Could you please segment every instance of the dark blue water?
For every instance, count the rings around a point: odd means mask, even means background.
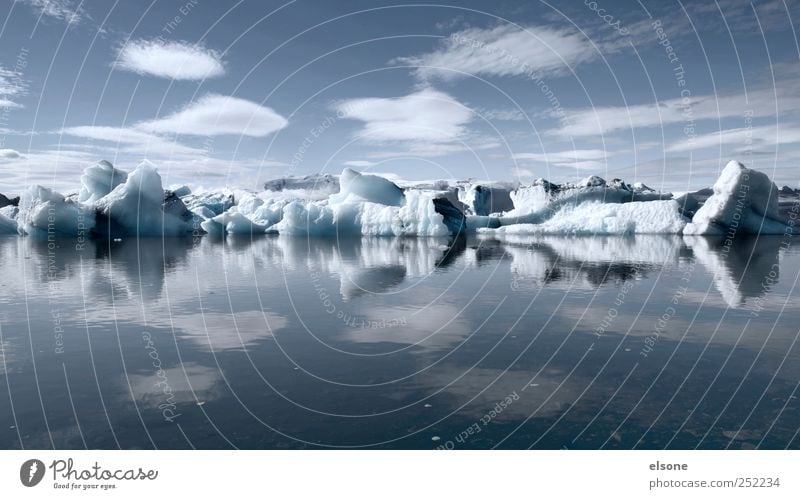
[[[145,239],[77,246],[74,241],[45,242],[16,237],[0,239],[0,448],[302,448],[337,447],[432,448],[800,448],[800,367],[799,250],[781,237],[737,240],[731,248],[714,239],[639,237],[479,239],[460,241],[409,239],[311,240],[269,236],[257,239]]]

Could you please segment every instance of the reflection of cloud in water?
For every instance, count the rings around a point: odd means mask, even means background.
[[[338,276],[340,280],[340,292],[345,301],[361,295],[383,293],[399,286],[406,280],[425,277],[441,265],[451,251],[447,239],[433,238],[379,238],[311,239],[299,237],[282,237],[277,240],[278,246],[283,250],[284,259],[281,263],[292,269],[302,269],[317,270]]]
[[[231,314],[213,312],[179,315],[173,316],[172,323],[178,337],[192,342],[205,349],[210,349],[214,351],[244,349],[266,338],[272,337],[275,332],[285,327],[287,321],[284,317],[271,313],[259,311],[245,311]]]
[[[782,241],[781,237],[772,236],[746,237],[734,239],[732,245],[726,246],[723,239],[698,236],[685,236],[684,241],[692,251],[695,257],[712,275],[715,286],[728,306],[736,308],[745,304],[748,298],[761,297],[779,280],[779,252]]]
[[[120,381],[125,388],[119,392],[128,395],[127,383],[130,383],[130,388],[137,403],[149,409],[160,411],[159,406],[166,403],[168,398],[170,403],[179,404],[195,403],[195,397],[202,402],[215,399],[220,396],[220,375],[216,368],[208,367],[192,362],[186,362],[181,366],[164,369],[163,374],[159,377],[154,366],[148,365],[152,370],[152,374],[131,374],[127,375],[127,382],[124,378]]]
[[[418,344],[427,349],[446,349],[462,341],[473,332],[478,325],[472,323],[458,306],[446,304],[427,304],[422,303],[420,309],[412,312],[411,309],[399,316],[398,309],[373,307],[363,311],[361,315],[368,321],[376,326],[349,327],[344,337],[350,342],[357,343],[392,343],[402,345]]]

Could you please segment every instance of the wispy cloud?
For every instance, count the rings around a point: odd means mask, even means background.
[[[390,98],[365,98],[351,99],[338,103],[335,107],[338,112],[347,118],[361,121],[365,124],[359,134],[365,139],[373,141],[402,141],[449,142],[463,136],[466,132],[465,125],[475,117],[471,110],[446,93],[430,88],[426,88],[419,91],[402,97]]]
[[[286,127],[288,120],[270,108],[245,99],[214,94],[209,94],[189,104],[182,109],[165,117],[139,123],[134,127],[140,130],[156,133],[169,134],[181,134],[203,136],[232,135],[243,135],[253,137],[264,137]]]
[[[13,149],[0,149],[0,160],[3,159],[18,159],[23,157],[19,152]]]
[[[593,59],[599,54],[583,35],[571,29],[540,26],[528,26],[523,29],[513,25],[505,24],[490,28],[470,28],[456,32],[442,42],[440,47],[432,52],[419,55],[394,59],[394,63],[415,66],[415,74],[422,79],[434,78],[453,79],[462,78],[468,75],[501,76],[511,76],[531,74],[559,74],[568,72],[569,68]]]
[[[225,71],[220,55],[216,51],[208,49],[200,45],[174,41],[152,40],[135,40],[126,44],[119,49],[118,56],[115,67],[140,74],[145,74],[178,80],[201,80],[223,75]]]
[[[699,135],[690,139],[685,139],[675,142],[667,148],[667,152],[683,152],[732,145],[737,146],[733,152],[745,154],[754,150],[768,148],[783,144],[793,144],[800,143],[800,128],[796,126],[779,126],[770,125],[750,128],[740,128],[730,129]]]
[[[620,131],[638,128],[657,127],[703,120],[717,120],[733,117],[743,117],[745,112],[751,113],[751,117],[772,117],[795,112],[800,110],[800,97],[795,89],[784,86],[773,89],[763,88],[746,93],[730,94],[717,96],[711,95],[693,97],[687,100],[676,98],[655,103],[626,106],[611,106],[564,110],[561,119],[561,126],[549,133],[565,137],[598,136]]]
[[[25,95],[27,91],[27,83],[19,72],[6,69],[0,65],[0,108],[19,108],[24,107],[13,99],[18,98]]]
[[[71,136],[108,142],[119,145],[118,150],[122,152],[171,156],[179,155],[200,156],[205,154],[204,150],[184,145],[177,141],[176,135],[214,136],[225,135],[241,135],[253,137],[263,137],[283,128],[288,124],[287,120],[271,109],[241,98],[209,94],[178,111],[163,118],[139,122],[129,126],[121,127],[97,125],[88,125],[63,128],[60,133]]]
[[[152,154],[172,156],[177,155],[204,155],[203,150],[183,145],[174,140],[169,140],[155,134],[145,132],[131,128],[123,127],[99,126],[77,126],[64,128],[61,133],[70,136],[102,141],[117,144],[119,152],[139,153],[145,155]]]
[[[342,163],[344,166],[348,166],[356,168],[364,168],[374,166],[378,163],[372,161],[364,160],[350,160]]]
[[[458,153],[473,149],[485,149],[497,146],[498,141],[482,136],[469,129],[468,125],[476,116],[474,112],[449,94],[427,87],[405,96],[389,98],[360,98],[341,101],[334,106],[335,110],[345,118],[361,121],[363,125],[356,133],[357,137],[365,142],[380,146],[380,150],[373,152],[368,156],[374,160],[405,155],[432,157]]]
[[[605,166],[608,155],[607,151],[600,149],[576,149],[545,153],[518,153],[513,155],[513,159],[520,161],[531,161],[563,167],[569,167],[583,169],[591,169]]]
[[[75,2],[69,0],[14,0],[28,5],[40,16],[44,16],[64,21],[71,24],[80,22],[84,17],[84,13],[79,3],[76,7]]]

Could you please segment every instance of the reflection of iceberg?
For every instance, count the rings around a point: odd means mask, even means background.
[[[321,271],[338,276],[340,280],[340,293],[345,300],[367,293],[382,293],[398,286],[407,279],[425,277],[437,268],[445,265],[460,250],[450,245],[452,240],[437,238],[345,238],[341,239],[319,238],[278,238],[275,243],[283,250],[283,264],[295,268],[307,268]]]
[[[782,241],[782,237],[758,236],[735,238],[731,244],[723,244],[723,239],[693,236],[684,236],[684,241],[692,250],[696,259],[712,274],[714,283],[727,305],[734,308],[744,305],[747,298],[763,296],[772,285],[778,281],[779,275],[778,256]]]
[[[499,236],[503,251],[510,256],[512,273],[519,278],[531,280],[539,286],[562,283],[571,287],[594,288],[608,281],[623,281],[634,278],[653,268],[660,268],[666,265],[678,265],[681,248],[680,237],[661,235],[626,237],[598,237],[516,236],[512,234]],[[482,241],[479,249],[491,242],[486,236],[481,236]]]

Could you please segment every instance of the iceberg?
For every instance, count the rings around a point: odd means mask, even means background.
[[[796,231],[793,224],[798,212],[794,211],[794,217],[782,215],[779,208],[779,191],[777,187],[766,174],[748,168],[736,161],[730,161],[723,170],[713,187],[713,193],[697,211],[689,224],[685,228],[684,233],[688,235],[726,235],[734,236],[738,233],[743,234],[790,234]]]
[[[329,197],[332,203],[340,203],[348,201],[363,201],[390,206],[402,206],[405,198],[404,190],[389,180],[380,176],[363,174],[349,168],[344,168],[339,180],[340,186],[340,192]]]
[[[8,216],[0,210],[0,235],[16,234],[18,230],[16,222],[13,218]]]
[[[524,223],[504,225],[494,229],[488,228],[477,228],[478,233],[521,234],[615,235],[650,234],[680,234],[688,220],[681,213],[679,203],[673,200],[665,201],[633,202],[624,204],[602,203],[596,201],[564,206],[541,223]]]
[[[264,185],[264,190],[273,192],[294,191],[299,191],[310,192],[317,191],[324,194],[330,195],[339,191],[339,179],[333,175],[327,174],[316,174],[300,177],[291,177],[279,178],[266,181]]]
[[[17,216],[18,229],[21,234],[34,235],[43,235],[58,234],[70,236],[85,236],[95,227],[95,215],[94,210],[43,186],[33,186],[24,192],[20,199],[19,212]]]
[[[180,184],[165,191],[155,166],[145,160],[130,175],[102,160],[83,171],[80,193],[66,196],[39,185],[26,191],[20,200],[0,196],[0,232],[30,234],[45,231],[71,235],[122,236],[177,236],[190,233],[233,234],[268,234],[323,236],[451,237],[474,233],[500,237],[542,235],[621,235],[644,234],[730,235],[738,233],[792,234],[800,209],[799,192],[786,186],[780,191],[766,174],[752,170],[735,161],[728,163],[713,188],[681,193],[658,192],[641,183],[629,184],[619,179],[608,181],[593,175],[579,182],[558,184],[540,178],[525,187],[515,183],[432,180],[415,182],[390,179],[391,175],[364,174],[345,167],[341,175],[317,175],[270,180],[262,192],[226,189],[196,191]]]
[[[101,160],[96,164],[85,169],[80,179],[81,185],[81,189],[78,196],[78,201],[82,203],[93,203],[110,193],[115,188],[127,180],[127,173],[121,170],[116,169],[111,163],[105,160]]]
[[[437,212],[434,194],[424,191],[407,191],[403,206],[389,206],[372,202],[351,202],[322,204],[317,202],[294,201],[284,207],[282,220],[272,227],[279,233],[285,235],[330,236],[337,235],[400,236],[427,236],[438,237],[450,235],[450,230],[445,223],[445,216]]]
[[[153,164],[148,161],[143,161],[127,178],[125,182],[117,186],[109,193],[95,202],[98,220],[96,230],[109,235],[168,236],[190,233],[198,228],[200,223],[195,214],[188,210],[183,202],[176,196],[165,196],[161,178]]]
[[[485,216],[495,213],[499,213],[509,211],[514,208],[514,204],[512,196],[515,189],[511,187],[502,185],[493,185],[475,184],[467,187],[463,190],[459,192],[459,200],[467,207],[470,215]]]

